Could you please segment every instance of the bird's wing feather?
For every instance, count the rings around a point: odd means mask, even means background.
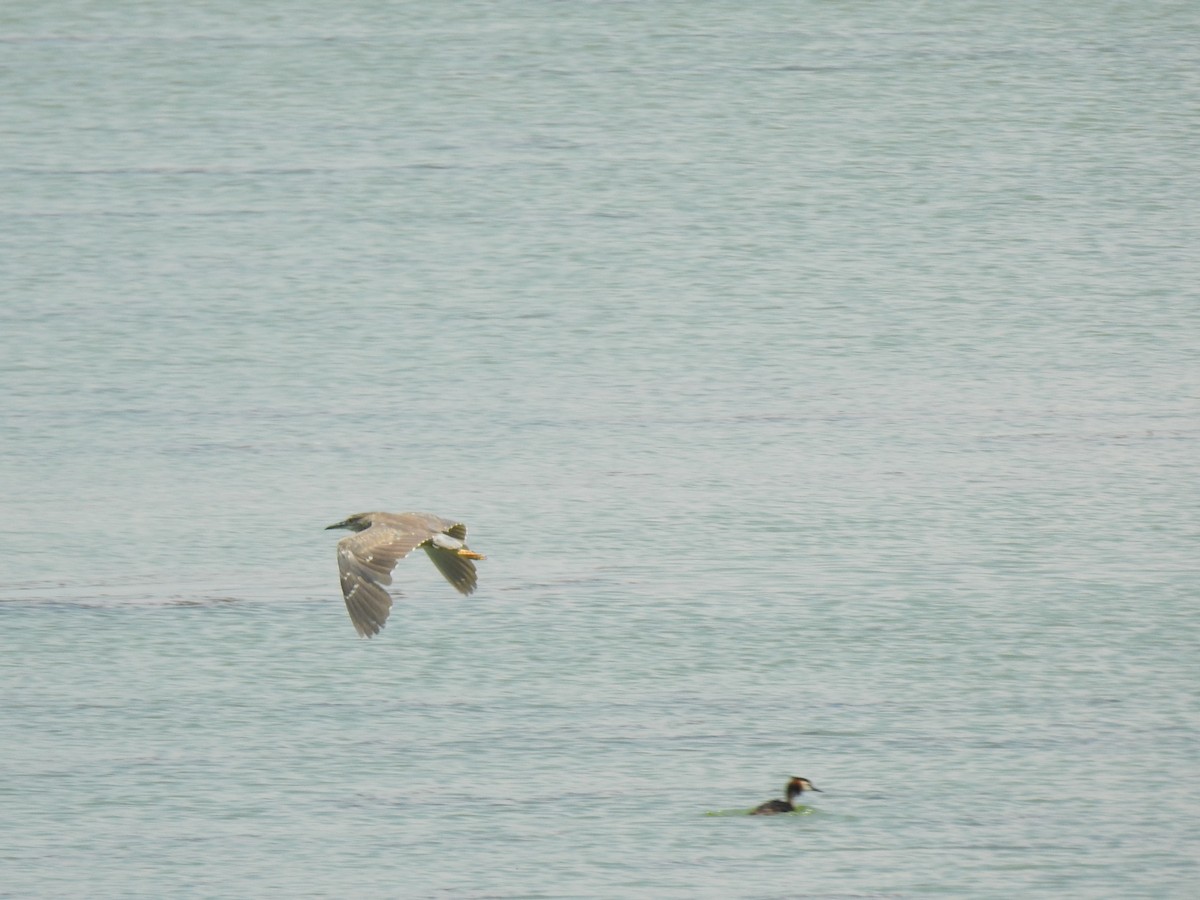
[[[363,531],[347,536],[338,542],[339,562],[344,561],[342,568],[343,575],[349,570],[382,584],[391,584],[391,573],[397,562],[430,538],[431,532],[425,529],[376,525]]]
[[[477,584],[477,573],[473,562],[468,558],[459,556],[456,551],[438,547],[431,542],[424,545],[425,550],[434,564],[451,585],[464,595],[469,595],[474,592]],[[463,532],[465,536],[465,526]]]
[[[378,633],[383,628],[390,613],[392,601],[387,591],[374,582],[362,581],[350,587],[345,596],[346,605],[354,627],[360,636],[370,637]],[[346,584],[346,579],[343,575],[343,588]]]
[[[338,562],[342,589],[349,614],[358,633],[368,637],[379,632],[388,618],[392,604],[391,598],[384,586],[391,584],[391,572],[397,562],[430,538],[428,531],[377,525],[346,537],[337,543]]]
[[[445,529],[446,533],[461,541],[465,541],[467,534],[467,526],[463,523],[454,523]]]

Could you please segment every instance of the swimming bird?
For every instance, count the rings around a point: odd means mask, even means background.
[[[749,815],[770,815],[794,812],[796,808],[794,804],[794,799],[802,794],[806,790],[821,792],[808,779],[800,777],[792,777],[786,787],[786,800],[775,799],[765,802],[752,811]]]
[[[384,586],[392,584],[391,573],[397,562],[418,547],[423,548],[443,576],[463,595],[470,595],[476,589],[477,575],[473,561],[487,558],[469,549],[465,543],[467,528],[465,524],[426,513],[410,512],[395,514],[383,512],[357,513],[325,529],[348,529],[356,533],[341,539],[336,546],[342,591],[351,620],[359,635],[368,638],[380,632],[389,615],[393,600]]]

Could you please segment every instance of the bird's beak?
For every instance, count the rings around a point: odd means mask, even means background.
[[[823,792],[823,791],[810,784],[810,790],[816,792]]]
[[[347,521],[343,520],[343,521],[326,527],[324,530],[331,530],[343,528],[347,527]]]

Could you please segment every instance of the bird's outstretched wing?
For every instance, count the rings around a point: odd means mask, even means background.
[[[424,549],[434,564],[451,585],[464,595],[470,595],[477,588],[477,571],[471,559],[459,555],[456,550],[441,548],[431,542],[424,545]]]
[[[347,536],[337,543],[337,552],[341,584],[347,608],[355,628],[361,636],[371,637],[382,629],[390,613],[392,600],[384,586],[391,584],[391,573],[397,562],[430,538],[428,529],[375,525],[363,531]]]

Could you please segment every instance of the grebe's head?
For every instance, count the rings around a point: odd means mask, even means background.
[[[789,799],[795,796],[801,795],[805,790],[819,792],[823,792],[818,789],[807,779],[802,777],[794,776],[789,782],[787,788],[787,795]]]

